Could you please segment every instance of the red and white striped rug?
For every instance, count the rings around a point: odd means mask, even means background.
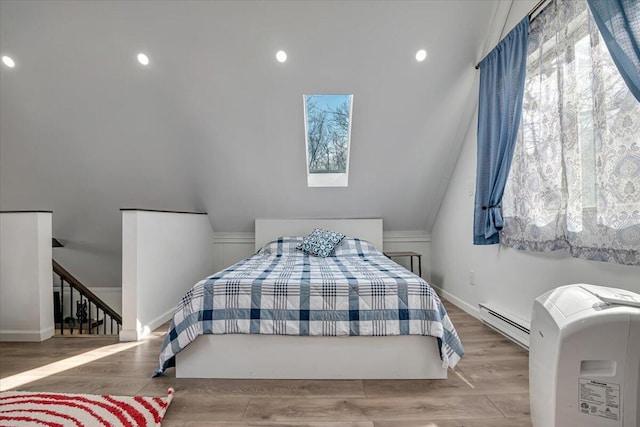
[[[154,397],[75,394],[28,392],[12,391],[0,392],[0,426],[40,426],[63,427],[71,426],[76,427],[95,426],[116,427],[142,427],[160,426],[163,417],[174,395],[174,388],[169,388],[167,398]]]

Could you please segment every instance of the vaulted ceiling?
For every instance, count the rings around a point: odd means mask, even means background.
[[[0,67],[0,210],[53,210],[53,234],[67,244],[66,263],[87,285],[120,285],[121,208],[207,211],[214,231],[251,231],[255,217],[383,217],[386,230],[431,230],[463,137],[476,104],[474,64],[485,51],[493,30],[504,23],[493,21],[500,4],[497,0],[423,1],[109,1],[1,1],[0,6],[0,54],[13,57],[15,68]],[[343,93],[354,94],[349,186],[345,188],[307,188],[306,175],[302,94]],[[144,68],[135,60],[138,52],[147,53],[151,63]],[[285,49],[289,58],[284,64],[275,61],[275,51]],[[415,52],[423,47],[429,53],[425,62],[416,62]]]

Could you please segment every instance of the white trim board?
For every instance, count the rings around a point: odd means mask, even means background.
[[[137,341],[145,338],[161,326],[167,321],[171,320],[178,306],[176,306],[151,321],[146,325],[138,325],[139,329],[121,329],[119,335],[119,341],[122,342]]]
[[[427,243],[431,242],[431,235],[422,230],[402,230],[398,231],[383,231],[383,243],[407,243],[412,242]],[[253,246],[255,243],[255,232],[214,232],[214,242],[216,245],[221,244],[248,244]]]
[[[315,228],[324,228],[343,233],[344,234],[354,236],[367,240],[382,251],[383,245],[383,219],[370,219],[366,218],[362,219],[295,218],[259,218],[255,220],[255,250],[258,250],[267,243],[275,238],[282,236],[304,236],[310,233]]]
[[[152,320],[147,326],[149,327],[149,332],[144,333],[143,337],[147,336],[148,334],[152,332],[163,324],[167,322],[172,319],[174,314],[177,309],[177,306],[172,308],[166,312]]]
[[[253,245],[255,242],[255,236],[254,232],[214,232],[214,244],[224,244],[228,243],[237,244],[249,244]]]
[[[427,243],[431,243],[431,236],[423,230],[405,230],[401,231],[383,231],[383,237],[384,243],[406,243],[410,242]]]
[[[215,260],[213,268],[210,274],[224,269],[256,252],[255,236],[254,232],[214,232]],[[422,254],[422,265],[423,277],[428,280],[430,276],[430,248],[431,236],[423,230],[403,230],[399,231],[383,231],[383,242],[384,250],[395,251],[414,251]],[[393,260],[409,269],[409,259],[402,258]],[[306,235],[310,230],[306,230],[302,235]]]
[[[0,330],[0,341],[5,342],[41,342],[52,337],[54,334],[54,327],[48,327],[41,330]]]
[[[429,284],[435,289],[437,294],[443,297],[450,302],[470,315],[479,320],[481,320],[479,308],[475,307],[472,305],[454,295],[443,289],[437,286],[432,283]]]

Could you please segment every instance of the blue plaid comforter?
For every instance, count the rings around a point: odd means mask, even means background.
[[[253,334],[337,336],[342,335],[382,336],[387,335],[423,335],[437,337],[443,366],[453,368],[464,353],[463,348],[453,325],[436,293],[425,281],[389,259],[368,242],[354,238],[346,238],[336,247],[334,256],[325,258],[310,256],[294,248],[302,239],[283,237],[269,243],[254,255],[197,283],[182,299],[175,312],[159,358],[159,365],[153,375],[158,376],[167,368],[175,365],[175,355],[201,334]]]

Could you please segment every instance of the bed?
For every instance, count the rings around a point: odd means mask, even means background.
[[[420,278],[387,258],[376,248],[382,248],[382,219],[257,219],[255,225],[256,254],[199,282],[183,298],[176,311],[161,351],[159,366],[153,375],[159,375],[176,363],[176,377],[197,378],[361,379],[410,378],[447,378],[447,368],[453,368],[464,352],[456,332],[434,290]],[[338,231],[348,236],[335,248],[335,255],[325,258],[311,256],[295,249],[302,237],[317,227]]]

